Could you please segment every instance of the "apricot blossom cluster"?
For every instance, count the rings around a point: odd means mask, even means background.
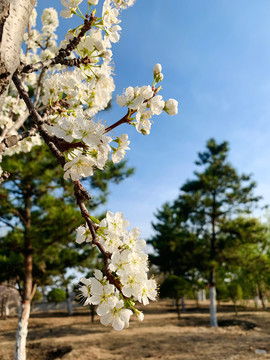
[[[105,218],[99,223],[96,233],[105,253],[109,253],[107,266],[105,268],[105,277],[101,272],[96,270],[94,277],[86,278],[82,278],[80,281],[82,285],[79,290],[81,301],[86,305],[90,304],[97,305],[97,314],[102,317],[100,320],[102,324],[107,325],[112,324],[115,330],[121,330],[129,325],[129,318],[133,313],[141,320],[143,320],[143,313],[134,308],[136,300],[144,305],[149,304],[149,299],[155,301],[157,293],[157,286],[154,279],[148,279],[148,257],[142,250],[146,244],[145,240],[139,239],[140,231],[138,228],[134,228],[130,231],[126,230],[130,223],[125,220],[121,212],[113,213],[108,211]],[[84,242],[92,242],[92,237],[91,232],[84,226],[80,226],[77,230],[77,237],[76,242],[80,244]],[[110,280],[106,277],[106,272],[109,274]]]
[[[146,306],[150,300],[156,300],[157,288],[155,280],[148,278],[148,256],[143,252],[146,242],[139,238],[140,232],[138,228],[127,231],[129,224],[120,211],[115,214],[108,211],[105,218],[100,222],[89,214],[83,202],[91,198],[78,179],[93,175],[95,169],[103,170],[110,159],[115,163],[120,162],[125,156],[130,144],[127,133],[112,137],[108,133],[123,123],[133,125],[139,133],[146,135],[150,133],[153,116],[165,112],[170,115],[176,115],[178,111],[178,103],[175,99],[164,100],[159,93],[161,89],[160,83],[163,79],[161,64],[154,65],[152,85],[128,87],[117,98],[117,104],[121,107],[126,107],[127,111],[123,118],[107,127],[95,118],[96,114],[108,106],[115,88],[113,76],[112,53],[112,44],[119,41],[121,28],[119,18],[121,11],[133,5],[136,0],[104,0],[101,15],[96,17],[98,0],[87,0],[88,10],[84,15],[79,7],[83,0],[60,0],[64,8],[60,14],[67,19],[75,15],[84,20],[82,24],[68,31],[65,38],[58,47],[56,31],[59,22],[56,10],[52,8],[45,9],[41,17],[42,23],[41,33],[35,29],[37,12],[33,10],[28,29],[24,37],[26,51],[21,53],[21,67],[12,78],[16,87],[11,85],[8,96],[0,114],[0,127],[2,131],[2,140],[7,135],[14,137],[18,136],[18,141],[8,148],[5,141],[0,157],[23,151],[30,151],[33,146],[40,145],[42,137],[63,168],[65,181],[71,179],[74,183],[74,192],[83,217],[87,224],[77,229],[77,243],[89,242],[98,247],[104,258],[104,273],[96,269],[93,277],[81,279],[80,296],[83,303],[97,305],[97,311],[103,325],[112,325],[114,329],[121,330],[129,325],[129,318],[133,314],[143,321],[143,313],[135,308],[136,301]],[[32,129],[22,136],[18,131],[29,117],[29,113],[35,119]],[[19,92],[20,98],[15,90]]]
[[[85,59],[85,63],[81,63],[79,67],[72,71],[65,71],[52,74],[45,80],[43,99],[43,103],[57,110],[50,117],[50,121],[47,127],[50,133],[72,144],[76,143],[76,148],[72,145],[65,152],[66,161],[64,178],[75,180],[92,175],[95,168],[103,170],[111,155],[112,162],[116,163],[123,159],[129,147],[128,134],[123,134],[114,139],[105,134],[111,129],[106,129],[101,123],[93,120],[95,114],[106,107],[111,98],[114,87],[111,62],[112,58],[111,43],[119,40],[120,22],[119,18],[120,10],[132,5],[135,1],[116,1],[106,0],[103,5],[102,18],[93,17],[91,28],[82,38],[73,55],[81,56]],[[164,78],[161,72],[161,65],[157,64],[154,68],[154,84],[135,88],[129,87],[125,90],[124,95],[118,96],[117,103],[122,107],[127,105],[128,111],[125,120],[128,124],[133,124],[141,134],[149,134],[151,126],[150,118],[154,115],[159,115],[164,110],[169,114],[173,115],[177,113],[177,101],[170,99],[166,103],[158,93],[162,87],[155,88],[156,84]],[[81,1],[75,1],[61,0],[65,8],[62,14],[65,18],[80,13],[78,6]],[[81,26],[74,30],[68,32],[68,40],[80,32]],[[110,145],[113,140],[118,147]],[[90,8],[94,2],[88,2]],[[131,116],[136,113],[136,117]]]

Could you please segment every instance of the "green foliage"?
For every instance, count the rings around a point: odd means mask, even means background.
[[[190,291],[190,285],[187,281],[182,278],[175,275],[169,275],[161,285],[160,288],[160,297],[164,297],[163,298],[167,297],[178,300],[179,299]]]
[[[34,296],[32,300],[33,303],[37,303],[41,302],[42,298],[43,300],[43,295],[41,291],[38,290],[40,289],[36,289],[35,295]]]
[[[155,248],[155,255],[150,255],[151,262],[158,266],[161,271],[166,273],[170,273],[187,278],[192,279],[194,271],[190,269],[196,269],[198,265],[202,265],[204,249],[197,245],[200,241],[196,235],[190,231],[186,225],[178,222],[177,216],[173,208],[167,203],[163,205],[162,209],[157,211],[156,217],[158,222],[152,225],[157,234],[147,241]]]
[[[187,281],[195,288],[203,287],[208,282],[211,286],[216,285],[221,296],[232,299],[240,298],[239,282],[248,282],[249,294],[254,290],[255,283],[269,278],[269,253],[270,246],[268,229],[257,219],[250,217],[251,210],[260,198],[254,195],[255,184],[250,175],[239,175],[228,161],[228,155],[229,147],[227,142],[217,143],[213,138],[206,143],[206,150],[198,154],[197,167],[202,170],[194,172],[194,179],[186,181],[181,188],[178,198],[171,204],[166,203],[156,214],[156,222],[152,224],[156,234],[147,242],[153,246],[155,252],[150,258],[151,262],[157,265],[162,272],[176,275]],[[235,283],[231,277],[230,286],[223,287],[224,280],[232,275],[236,274]],[[245,296],[244,292],[241,296]]]
[[[78,246],[75,242],[75,229],[84,222],[82,218],[73,195],[73,181],[64,181],[62,169],[46,146],[39,146],[32,149],[31,153],[21,153],[11,157],[7,156],[3,157],[2,167],[11,174],[9,178],[0,189],[0,223],[7,233],[0,238],[0,281],[17,278],[19,285],[23,286],[24,278],[24,256],[31,251],[33,258],[33,281],[39,285],[45,285],[52,284],[52,278],[64,274],[68,268],[76,268],[82,270],[93,267],[93,262],[97,255],[97,250],[85,245]],[[104,172],[97,171],[93,177],[82,181],[91,194],[94,189],[96,196],[90,203],[91,212],[101,203],[105,202],[109,192],[108,187],[110,181],[118,183],[132,174],[133,169],[127,168],[126,162],[122,162],[115,166],[110,163]]]
[[[63,289],[59,288],[54,288],[48,293],[47,298],[48,302],[59,303],[57,302],[62,302],[66,300],[66,293]]]
[[[238,283],[234,281],[229,284],[228,285],[228,291],[230,299],[235,303],[238,301],[241,301],[243,298],[243,292],[242,288],[239,283]]]

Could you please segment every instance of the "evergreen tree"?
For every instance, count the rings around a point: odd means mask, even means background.
[[[180,318],[180,314],[179,301],[182,297],[183,301],[184,295],[190,290],[190,284],[185,280],[181,277],[179,277],[175,275],[169,275],[164,281],[161,285],[160,290],[160,296],[164,298],[164,297],[168,297],[174,300],[178,317],[179,320]],[[182,301],[182,305],[185,303]]]
[[[74,200],[72,182],[64,182],[61,176],[56,175],[63,171],[55,159],[45,146],[36,147],[29,153],[21,153],[12,157],[6,156],[3,160],[3,164],[11,173],[9,178],[0,189],[0,223],[5,229],[7,235],[0,237],[0,282],[15,278],[20,289],[23,303],[30,303],[34,295],[37,285],[46,285],[52,283],[52,277],[65,275],[68,269],[76,267],[81,270],[92,265],[97,252],[88,246],[78,249],[75,240],[74,231],[82,222],[81,215]],[[116,166],[109,164],[107,169],[102,172],[96,171],[93,177],[85,180],[85,186],[92,189],[96,189],[96,196],[91,203],[91,210],[96,209],[98,205],[105,202],[108,194],[108,185],[109,181],[119,182],[132,174],[133,169],[127,167],[123,161]]]
[[[244,243],[255,243],[259,241],[257,237],[259,224],[254,224],[254,220],[242,216],[251,212],[252,206],[261,198],[254,196],[255,182],[251,181],[251,177],[247,175],[239,175],[227,160],[229,148],[227,142],[217,143],[214,139],[210,139],[207,143],[205,151],[198,154],[199,159],[195,163],[203,170],[194,172],[195,180],[189,180],[183,185],[179,196],[172,206],[158,214],[159,223],[153,225],[158,234],[150,241],[159,255],[154,258],[158,261],[171,263],[170,256],[177,257],[177,262],[178,269],[171,269],[173,273],[177,275],[182,274],[182,268],[185,274],[189,270],[197,275],[197,280],[207,279],[209,284],[210,302],[210,320],[211,326],[217,326],[216,307],[216,273],[221,263],[233,265],[241,258],[241,248]],[[173,250],[169,253],[162,252],[166,245]],[[265,234],[263,228],[258,234]],[[173,219],[172,224],[167,220]],[[189,242],[192,238],[191,246]],[[171,241],[174,245],[169,245]],[[184,246],[188,243],[189,247]]]
[[[193,290],[195,299],[195,290],[202,286],[201,282],[202,278],[201,273],[206,267],[204,256],[205,248],[195,232],[193,232],[186,223],[180,222],[174,208],[169,203],[165,203],[162,207],[155,215],[157,222],[151,223],[156,233],[152,238],[148,240],[148,243],[152,245],[155,251],[155,254],[150,255],[150,261],[159,267],[159,270],[167,275],[174,275],[181,278],[183,283],[186,281],[189,282],[190,286]]]
[[[210,320],[211,326],[217,326],[216,307],[216,270],[219,264],[218,258],[221,242],[222,244],[222,225],[226,219],[231,219],[241,213],[250,212],[251,206],[260,199],[254,195],[255,182],[251,181],[251,177],[247,175],[238,175],[237,171],[231,166],[227,159],[229,148],[227,142],[217,143],[213,138],[207,142],[206,151],[198,154],[199,159],[196,161],[196,165],[204,169],[200,172],[195,172],[195,179],[187,181],[182,187],[180,195],[175,204],[175,209],[182,220],[184,218],[189,221],[199,234],[200,238],[204,240],[208,245],[207,251],[209,266]]]

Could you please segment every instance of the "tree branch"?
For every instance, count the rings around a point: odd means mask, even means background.
[[[56,64],[60,64],[70,66],[78,66],[76,65],[69,65],[69,60],[68,62],[65,58],[69,56],[70,56],[71,52],[76,48],[82,39],[86,32],[90,30],[93,22],[97,19],[96,18],[92,12],[90,18],[86,18],[84,21],[84,24],[80,31],[80,32],[77,36],[70,40],[66,48],[61,48],[58,53],[56,57],[44,61],[40,61],[34,64],[27,65],[20,69],[19,73],[29,73],[40,70],[42,68],[47,68],[51,66]]]
[[[72,66],[78,67],[83,64],[84,65],[91,63],[95,63],[95,60],[94,60],[88,57],[90,56],[86,56],[84,57],[80,57],[72,59],[62,59],[59,63],[59,64],[68,66],[69,67],[74,67]]]
[[[96,232],[99,227],[95,224],[94,224],[90,218],[90,215],[84,203],[84,200],[89,200],[89,194],[84,188],[79,180],[74,181],[74,194],[76,198],[78,204],[80,208],[82,217],[85,219],[92,236],[92,244],[97,246],[103,256],[104,266],[104,271],[107,278],[111,284],[112,284],[121,292],[122,287],[118,279],[115,279],[108,267],[109,263],[109,259],[111,258],[112,254],[106,251],[102,245],[98,240]]]
[[[66,161],[64,157],[59,149],[57,145],[62,143],[61,142],[57,137],[50,135],[45,126],[44,127],[44,122],[42,118],[34,106],[28,94],[20,80],[17,74],[15,73],[12,78],[15,85],[20,95],[23,99],[25,102],[27,107],[30,114],[33,118],[38,127],[39,132],[42,137],[47,145],[48,145],[51,151],[57,159],[61,166],[63,167]]]
[[[14,208],[12,212],[17,215],[23,224],[26,224],[26,221],[22,214],[20,213],[18,209]]]
[[[4,220],[4,219],[0,217],[0,222],[1,222],[10,227],[14,230],[16,227],[6,220]]]
[[[31,302],[35,294],[37,288],[37,284],[36,281],[33,285],[31,294],[30,298]]]
[[[126,115],[122,118],[116,122],[112,125],[108,127],[105,129],[105,133],[106,133],[117,127],[122,124],[126,123],[130,124],[131,123],[131,119],[130,118],[133,114],[137,112],[137,110],[131,110],[129,109]],[[155,97],[158,91],[159,90],[154,87],[152,87],[153,92],[155,93],[153,95],[150,99],[144,100],[143,104],[144,103],[148,103],[151,99]]]
[[[0,177],[0,185],[9,178],[10,175],[11,174],[6,171],[4,171]]]
[[[128,111],[127,114],[122,118],[110,126],[105,129],[105,133],[106,133],[112,130],[122,124],[126,123],[130,123],[131,119],[130,121],[129,116],[133,115],[136,111],[137,110],[132,110],[130,113],[128,109]]]
[[[110,283],[114,285],[120,292],[122,288],[118,279],[116,279],[111,272],[108,267],[110,258],[112,254],[106,251],[102,244],[99,241],[96,233],[98,226],[91,221],[90,215],[83,201],[89,201],[91,198],[90,194],[84,188],[79,180],[74,181],[74,194],[81,212],[82,217],[85,219],[92,236],[92,244],[98,247],[103,256],[104,264],[104,271]],[[31,101],[28,94],[19,78],[17,74],[15,73],[12,78],[15,85],[21,97],[22,97],[26,104],[30,114],[33,118],[38,127],[39,132],[42,137],[63,168],[66,162],[66,161],[60,150],[63,145],[63,141],[59,140],[57,137],[50,135],[44,125],[44,121],[36,109]],[[123,123],[127,120],[128,114],[122,120]]]
[[[34,125],[31,129],[20,134],[16,135],[12,135],[4,139],[0,144],[0,154],[5,152],[7,148],[9,148],[15,146],[20,141],[21,141],[26,138],[29,137],[36,135],[37,131],[37,127],[35,126]]]

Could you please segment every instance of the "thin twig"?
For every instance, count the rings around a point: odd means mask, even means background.
[[[103,257],[104,265],[104,271],[107,278],[111,284],[112,284],[121,292],[122,287],[118,279],[115,278],[109,269],[109,259],[111,258],[112,254],[106,251],[102,244],[98,240],[96,232],[99,227],[95,224],[94,224],[90,218],[90,215],[84,203],[84,201],[89,199],[89,195],[87,191],[83,187],[80,181],[74,181],[74,194],[76,198],[78,206],[79,205],[82,217],[85,219],[92,236],[92,244],[98,247]]]
[[[106,251],[102,244],[99,241],[96,233],[98,226],[91,221],[90,215],[85,205],[84,201],[88,200],[89,201],[91,197],[87,191],[82,185],[80,181],[74,181],[74,194],[81,212],[82,217],[85,219],[91,233],[92,237],[92,244],[98,247],[103,256],[104,264],[104,268],[105,274],[110,282],[120,291],[122,287],[118,279],[115,278],[109,269],[109,259],[111,258],[112,254]],[[66,161],[60,150],[63,143],[57,137],[50,135],[44,125],[44,121],[34,106],[30,99],[28,94],[20,80],[17,74],[15,73],[12,78],[15,85],[20,95],[25,102],[30,114],[37,125],[40,134],[50,149],[53,154],[57,159],[63,168],[66,162]]]
[[[17,131],[25,122],[28,119],[29,115],[28,109],[25,114],[17,119],[13,125],[8,131],[9,133],[13,131]]]
[[[30,297],[31,301],[32,300],[35,294],[37,288],[37,284],[36,281],[33,285]]]
[[[131,118],[129,118],[137,112],[137,110],[131,110],[129,109],[126,115],[122,118],[110,126],[105,129],[105,133],[106,133],[117,127],[122,124],[126,123],[129,124],[131,123]],[[158,88],[157,90],[155,87],[152,87],[153,92],[153,96],[149,99],[143,101],[143,103],[147,103],[153,98],[156,96],[157,92]]]
[[[0,185],[9,178],[10,175],[11,174],[6,171],[4,171],[0,177]]]
[[[0,154],[6,151],[6,149],[15,146],[20,141],[21,141],[26,138],[29,137],[36,135],[37,130],[37,126],[33,126],[31,129],[20,134],[14,135],[12,135],[4,139],[0,144]]]
[[[90,56],[86,56],[84,57],[80,57],[72,59],[64,59],[59,62],[59,64],[68,66],[69,67],[74,67],[72,66],[78,67],[83,64],[84,65],[86,65],[90,63],[95,63],[96,61],[90,58],[88,57]]]
[[[93,22],[97,19],[96,18],[93,13],[92,13],[89,19],[87,17],[84,21],[84,24],[80,31],[80,32],[77,36],[70,40],[66,47],[67,48],[61,48],[58,53],[56,57],[44,61],[40,61],[34,64],[27,65],[22,68],[19,72],[22,73],[29,73],[40,70],[42,68],[47,68],[51,66],[51,65],[60,64],[67,65],[64,63],[66,57],[70,56],[71,52],[76,48],[81,41],[86,32],[90,30]]]
[[[17,74],[15,73],[12,78],[15,85],[20,95],[23,99],[25,102],[28,109],[29,113],[33,118],[34,122],[37,124],[40,135],[41,135],[45,142],[49,147],[51,151],[56,157],[58,161],[61,165],[63,167],[66,161],[65,158],[59,149],[61,143],[62,143],[57,137],[50,135],[45,126],[42,118],[33,104],[28,94],[19,78]]]
[[[39,75],[37,83],[37,87],[35,93],[35,100],[33,105],[36,106],[37,106],[40,96],[41,93],[42,83],[43,80],[46,72],[46,69],[42,69],[42,70]]]
[[[9,129],[7,128],[9,127],[5,127],[2,131],[1,135],[0,136],[0,141],[2,141],[5,137],[7,134]]]
[[[106,133],[112,130],[122,124],[126,123],[130,123],[130,121],[129,116],[133,115],[136,111],[137,110],[133,110],[132,112],[131,110],[131,114],[128,110],[128,113],[122,118],[110,126],[105,129],[105,133]]]

